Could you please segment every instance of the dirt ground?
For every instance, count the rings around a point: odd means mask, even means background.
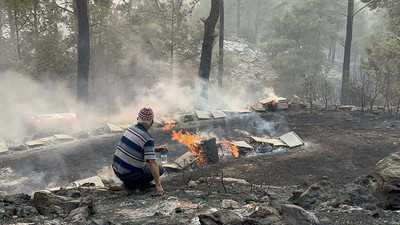
[[[350,183],[360,176],[372,173],[374,164],[391,153],[399,150],[400,136],[400,118],[382,115],[364,114],[357,112],[331,111],[313,113],[289,111],[277,113],[267,113],[259,115],[248,115],[225,120],[213,121],[204,121],[197,124],[189,124],[175,128],[220,137],[224,137],[229,140],[244,140],[245,136],[234,130],[238,129],[249,132],[254,135],[265,135],[278,136],[288,131],[294,131],[306,142],[305,146],[272,154],[230,159],[222,164],[225,177],[231,177],[243,179],[253,184],[286,187],[284,198],[288,197],[292,191],[299,187],[306,187],[318,181],[327,176],[334,189],[340,189],[345,185]],[[11,186],[7,186],[0,188],[10,193],[23,192],[29,193],[35,190],[66,184],[71,181],[95,175],[97,170],[110,165],[116,145],[122,134],[104,134],[81,141],[44,148],[40,150],[33,150],[6,155],[0,157],[1,168],[11,168],[16,179],[22,177],[28,177],[27,181]],[[369,215],[319,212],[317,216],[323,217],[322,224],[332,224],[332,220],[337,224],[390,224],[383,221],[393,221],[393,218],[377,220],[371,220]],[[152,131],[157,145],[165,144],[170,147],[169,159],[172,161],[188,150],[185,146],[170,140],[172,131],[167,131],[157,128]],[[182,195],[181,190],[186,190],[180,174],[165,178],[165,188],[167,196],[173,193]],[[215,172],[216,166],[208,166],[202,169],[202,173]],[[105,205],[101,206],[105,214],[113,207],[105,201]],[[272,129],[269,122],[274,124]]]

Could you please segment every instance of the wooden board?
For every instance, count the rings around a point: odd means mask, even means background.
[[[208,112],[206,111],[195,110],[196,115],[198,118],[199,119],[211,119],[211,118]]]
[[[104,187],[104,185],[100,177],[96,176],[92,177],[90,177],[85,179],[73,182],[75,185],[80,186],[86,183],[94,183],[96,187],[97,186],[100,187]]]
[[[196,160],[196,157],[189,151],[187,152],[179,157],[179,158],[174,161],[176,164],[182,168],[183,168],[189,165]]]
[[[258,112],[264,112],[267,110],[258,104],[253,104],[255,105],[251,105],[250,108],[255,111]]]
[[[232,144],[238,147],[242,148],[253,149],[253,147],[246,142],[244,141],[235,141],[237,142],[232,142]]]
[[[281,140],[291,148],[296,147],[303,145],[304,145],[304,141],[294,132],[290,132],[288,133],[283,135],[279,137]]]
[[[235,110],[235,112],[242,114],[249,113],[253,112],[249,109],[237,109],[239,110]]]
[[[8,152],[8,149],[5,143],[4,142],[0,142],[0,153],[3,153]]]
[[[172,117],[161,117],[161,119],[164,125],[165,124],[172,124],[170,123],[174,124],[177,124],[177,121]]]
[[[120,127],[116,125],[111,123],[107,123],[107,126],[111,132],[122,132],[125,130]]]
[[[39,140],[33,140],[35,141],[31,141],[25,142],[26,145],[31,148],[38,147],[44,145],[44,142]]]
[[[51,137],[47,137],[39,139],[39,141],[45,142],[54,141],[56,140],[56,137],[54,136],[49,136]]]
[[[217,119],[220,118],[224,118],[228,116],[221,110],[210,110],[211,113],[213,117]]]
[[[267,138],[259,137],[252,136],[251,138],[256,142],[261,143],[265,143],[270,144],[277,147],[283,146],[287,146],[284,142],[278,139],[271,139]]]
[[[124,124],[122,125],[117,125],[120,127],[125,130],[131,127],[133,125],[128,124]]]
[[[165,168],[175,170],[180,170],[181,168],[178,164],[174,163],[170,163],[168,164],[163,164],[162,166]]]
[[[72,136],[64,134],[55,134],[54,137],[58,140],[64,141],[73,140],[74,138]]]

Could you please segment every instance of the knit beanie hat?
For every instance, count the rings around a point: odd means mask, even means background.
[[[152,121],[154,118],[153,110],[151,108],[147,107],[142,109],[141,109],[138,116],[140,120],[145,121]]]

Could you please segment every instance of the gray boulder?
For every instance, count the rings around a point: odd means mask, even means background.
[[[282,205],[282,215],[284,222],[288,225],[318,225],[320,224],[318,218],[312,213],[305,210],[299,206],[290,204],[284,204],[286,205]]]
[[[74,199],[69,197],[59,196],[52,193],[48,191],[39,191],[34,193],[33,204],[39,213],[45,216],[49,216],[51,217],[55,215],[62,216],[68,215],[72,210],[77,208],[79,206],[80,202],[80,201]]]
[[[199,220],[201,225],[241,225],[242,221],[240,217],[236,214],[230,211],[219,211],[209,214],[203,214],[199,215]]]
[[[400,210],[400,152],[396,152],[391,154],[387,157],[378,162],[375,166],[374,173],[374,182],[371,183],[372,194],[380,200],[383,204],[386,209],[395,210]]]

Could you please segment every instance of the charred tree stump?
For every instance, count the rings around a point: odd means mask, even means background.
[[[200,101],[199,103],[200,108],[203,109],[208,105],[208,91],[209,81],[211,66],[212,53],[215,36],[214,32],[216,25],[218,21],[219,15],[220,0],[211,0],[211,8],[209,16],[206,20],[203,21],[205,25],[204,29],[204,33],[202,46],[202,50],[200,62],[199,75],[201,79]]]
[[[219,161],[218,148],[216,142],[216,138],[212,138],[210,139],[201,141],[201,144],[203,148],[205,157],[206,157],[209,163],[214,164],[218,163]]]

